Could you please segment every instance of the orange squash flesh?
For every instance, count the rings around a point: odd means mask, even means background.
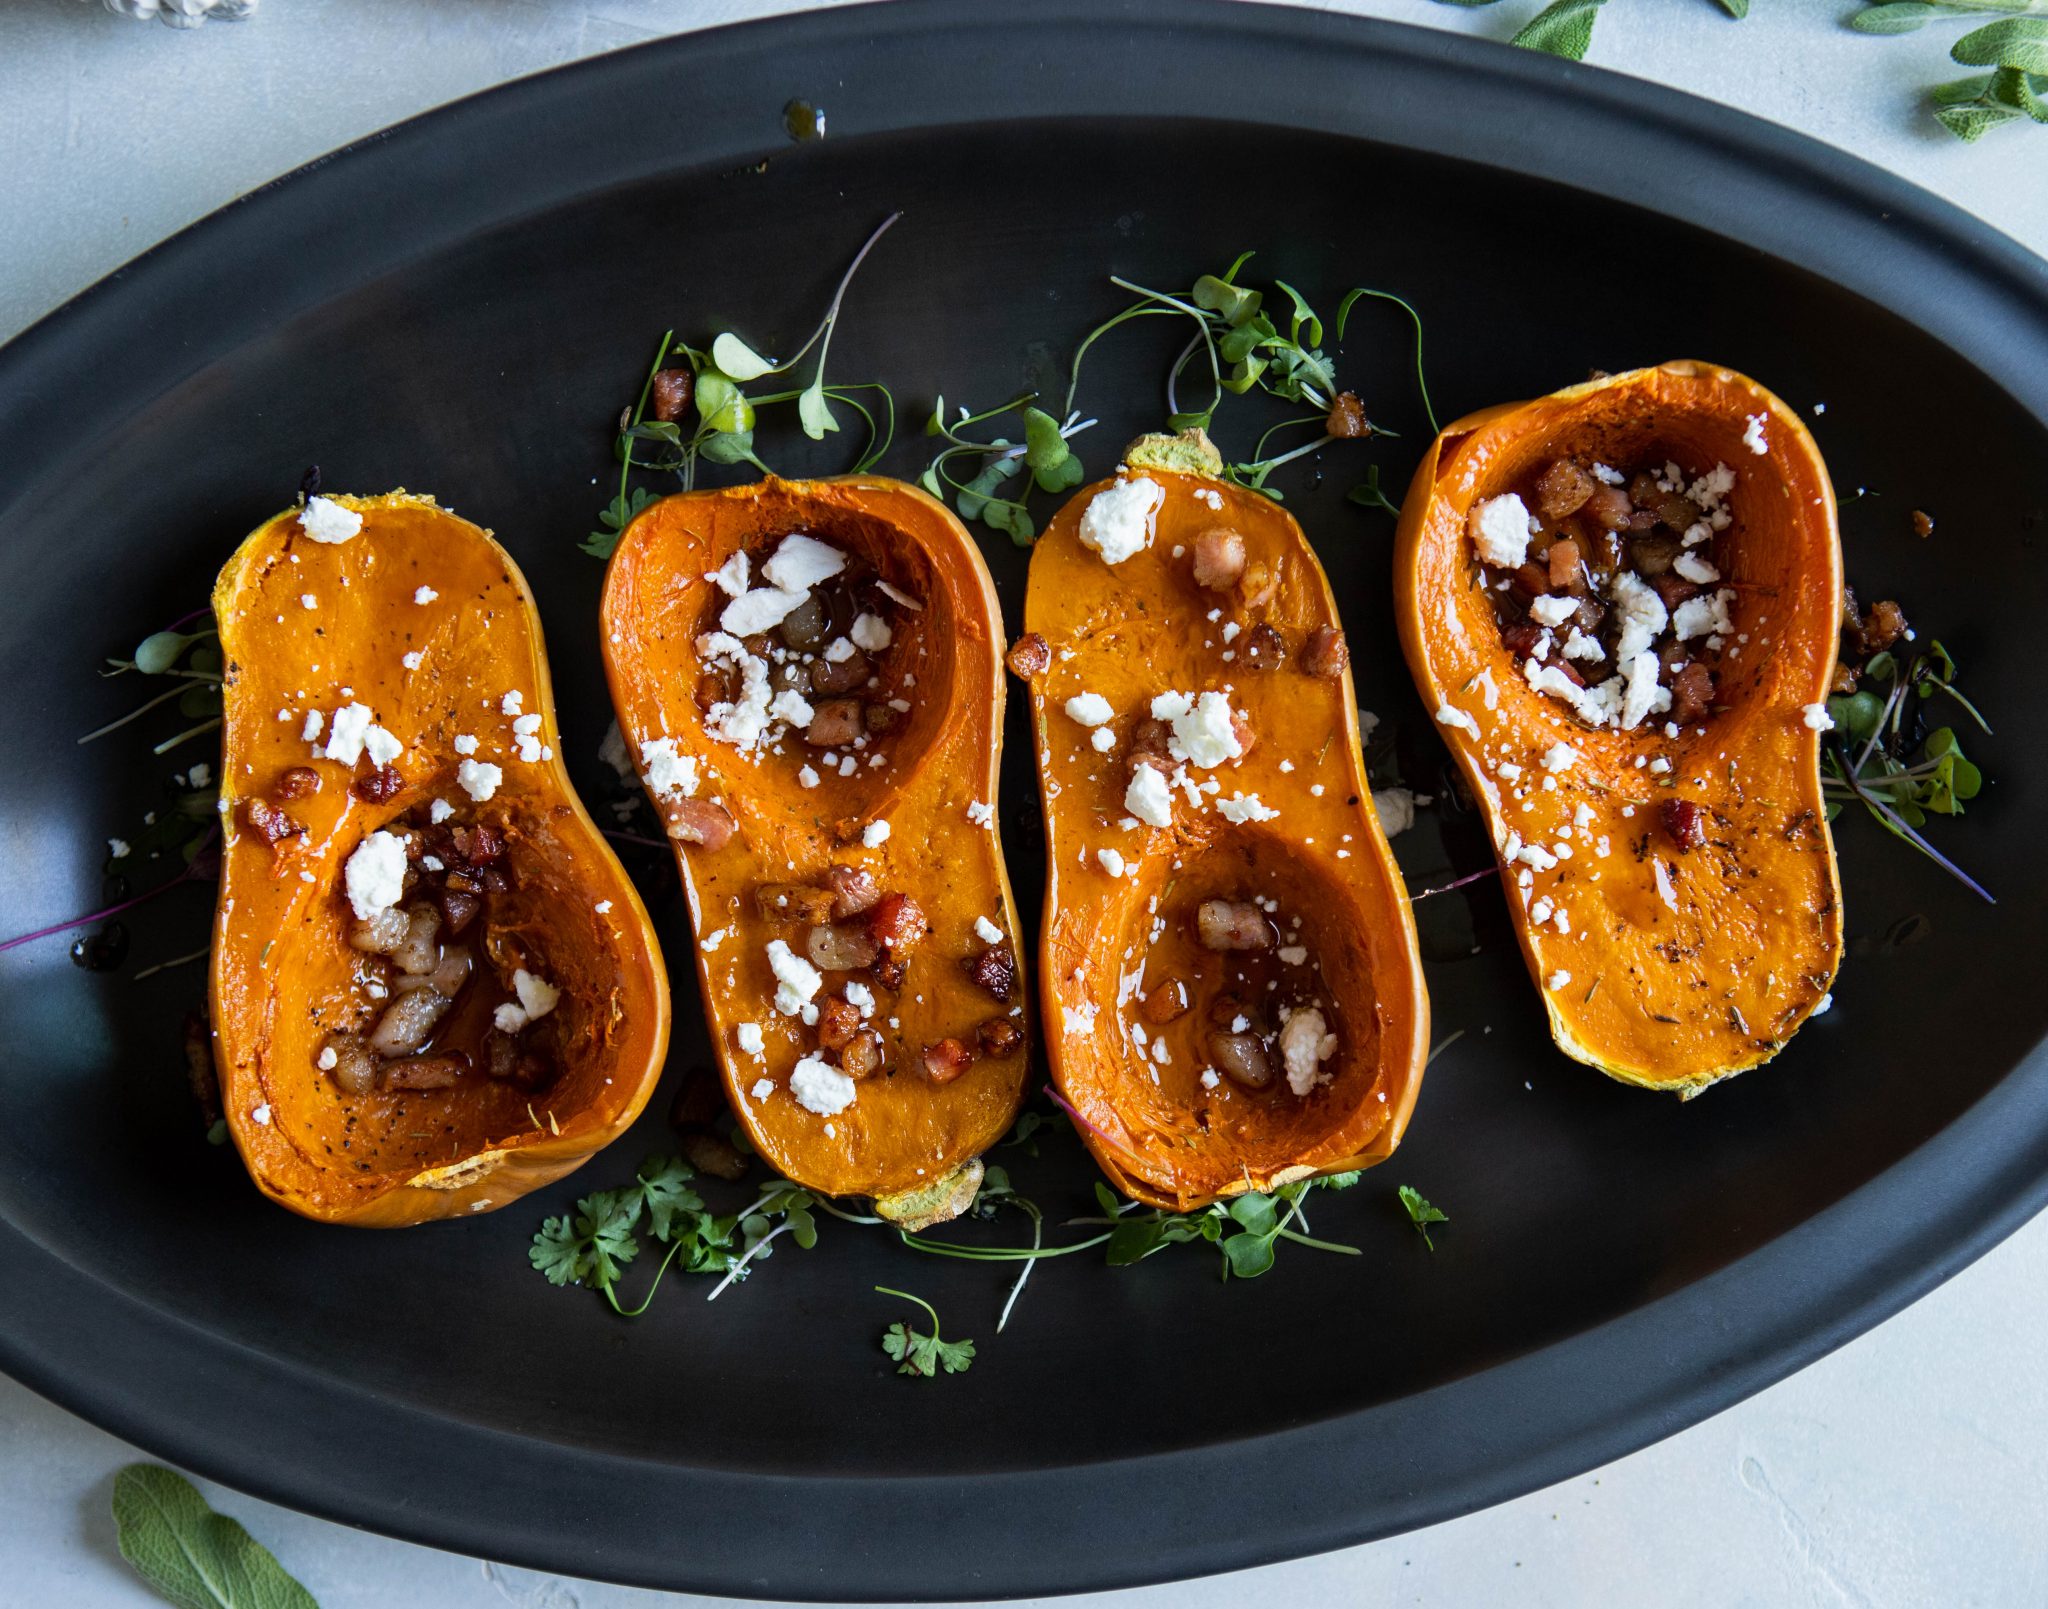
[[[361,531],[339,544],[310,540],[295,508],[257,528],[226,564],[213,592],[226,670],[221,787],[222,868],[211,965],[211,1007],[222,1099],[230,1132],[258,1188],[293,1211],[328,1222],[387,1228],[493,1209],[573,1170],[631,1125],[660,1077],[670,1028],[667,980],[642,902],[573,790],[563,765],[538,617],[523,575],[489,533],[418,496],[335,497],[362,517]],[[435,1044],[468,1053],[472,1070],[451,1088],[348,1095],[316,1064],[324,1039],[362,1009],[344,867],[360,843],[438,798],[503,832],[514,887],[490,897],[482,929],[487,956],[510,943],[562,992],[549,1035],[561,1046],[555,1083],[534,1093],[485,1076],[482,1040],[490,1025],[487,984],[472,980]],[[350,791],[363,766],[320,758],[301,732],[308,711],[331,713],[356,702],[404,746],[394,762],[403,789],[386,801],[368,804]],[[319,791],[282,805],[305,831],[270,844],[247,824],[293,766],[318,773]],[[457,783],[457,735],[477,737],[477,758],[499,764],[504,779],[488,802],[474,802]],[[502,698],[517,690],[548,757],[524,762]]]
[[[719,849],[676,839],[677,862],[691,913],[705,1015],[732,1106],[760,1154],[786,1177],[832,1196],[874,1197],[892,1217],[897,1200],[940,1189],[949,1217],[972,1195],[941,1190],[1009,1128],[1023,1096],[1028,1056],[1022,1040],[1008,1055],[981,1057],[950,1082],[936,1083],[923,1069],[924,1048],[947,1037],[974,1043],[977,1024],[1005,1015],[1024,1033],[1022,951],[994,816],[1004,700],[1000,609],[985,564],[964,526],[940,503],[912,485],[876,476],[792,483],[772,477],[755,486],[674,495],[648,508],[625,531],[608,569],[601,616],[607,671],[622,731],[634,756],[665,736],[699,766],[698,800],[718,800],[736,820],[732,837]],[[744,552],[758,583],[763,561],[793,532],[830,544],[920,605],[895,609],[892,641],[874,660],[879,692],[908,706],[896,726],[862,750],[851,775],[841,775],[792,728],[773,752],[746,753],[710,735],[697,698],[700,636],[716,631],[727,597],[707,576]],[[858,1081],[852,1104],[829,1116],[805,1107],[789,1087],[794,1066],[819,1051],[819,1029],[779,1010],[767,946],[778,938],[802,957],[808,923],[763,918],[755,898],[763,884],[818,884],[835,864],[868,871],[884,891],[910,894],[932,924],[897,991],[872,983],[884,1070]],[[977,917],[1002,929],[1018,970],[1013,994],[1000,1002],[969,978],[962,963],[981,948]],[[677,800],[649,786],[656,812],[674,827]],[[847,975],[827,971],[817,1001],[840,994]],[[764,1036],[759,1054],[741,1048],[745,1024]]]
[[[1032,556],[1024,624],[1050,647],[1051,663],[1029,681],[1049,858],[1041,959],[1041,1005],[1054,1081],[1100,1167],[1127,1196],[1179,1210],[1316,1174],[1367,1167],[1392,1153],[1413,1109],[1427,1056],[1428,1005],[1406,890],[1375,815],[1364,777],[1352,675],[1308,675],[1301,660],[1309,633],[1339,623],[1329,585],[1298,525],[1275,502],[1200,474],[1156,466],[1138,443],[1131,456],[1164,491],[1149,546],[1112,567],[1078,539],[1084,509],[1111,481],[1077,492],[1039,539]],[[1283,1078],[1256,1092],[1210,1073],[1206,1004],[1222,986],[1222,962],[1194,937],[1194,909],[1206,898],[1271,900],[1284,945],[1304,948],[1339,1042],[1324,1085],[1298,1096]],[[1171,827],[1138,823],[1125,807],[1131,740],[1160,692],[1225,691],[1255,736],[1242,758],[1192,775],[1221,787],[1200,810],[1177,787]],[[1188,552],[1197,534],[1220,525],[1241,534],[1249,563],[1272,566],[1280,580],[1273,598],[1254,609],[1194,583]],[[1117,746],[1103,753],[1065,709],[1069,699],[1088,692],[1108,700]],[[1277,669],[1247,669],[1242,656],[1250,628],[1262,622],[1282,632],[1289,654]],[[1191,988],[1191,1010],[1163,1026],[1145,1022],[1140,1002],[1177,979]],[[1254,794],[1279,817],[1232,824],[1214,804]],[[1121,876],[1101,864],[1105,848],[1124,860]],[[1305,975],[1269,966],[1285,986]]]
[[[1513,831],[1525,842],[1570,842],[1576,853],[1546,870],[1503,864],[1510,915],[1560,1049],[1619,1080],[1687,1095],[1772,1058],[1827,995],[1841,957],[1842,899],[1819,781],[1820,736],[1804,715],[1828,696],[1838,645],[1842,576],[1834,494],[1818,448],[1794,412],[1755,381],[1707,363],[1675,362],[1579,384],[1535,401],[1486,409],[1449,425],[1424,457],[1405,500],[1397,544],[1397,610],[1405,653],[1426,707],[1463,712],[1478,729],[1439,725],[1488,821],[1498,855]],[[1738,475],[1715,561],[1732,588],[1735,637],[1722,651],[1714,709],[1669,738],[1659,716],[1631,731],[1589,728],[1558,700],[1530,688],[1503,644],[1466,526],[1474,504],[1520,486],[1560,456],[1626,467],[1673,460],[1693,476],[1725,463]],[[1667,800],[1689,800],[1707,811],[1706,843],[1683,851],[1660,817]],[[1578,758],[1553,776],[1541,761],[1560,742]],[[1531,914],[1546,899],[1554,912],[1541,924]]]

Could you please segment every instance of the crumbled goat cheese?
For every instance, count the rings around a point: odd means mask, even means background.
[[[418,670],[423,660],[423,654],[418,651],[410,651],[401,656],[401,663],[406,670]]]
[[[516,689],[504,693],[499,703],[499,710],[501,714],[509,716],[519,716],[523,707],[523,693]]]
[[[1765,455],[1769,449],[1764,433],[1765,415],[1760,414],[1747,417],[1742,441],[1756,455]]]
[[[806,600],[809,593],[767,587],[753,589],[728,603],[720,614],[719,624],[723,632],[735,638],[744,638],[771,630]]]
[[[1814,703],[1803,707],[1801,714],[1804,726],[1811,730],[1820,731],[1834,730],[1835,724],[1824,703]]]
[[[878,848],[888,840],[891,835],[891,824],[885,819],[878,819],[869,823],[863,828],[862,837],[863,846],[869,848]]]
[[[1734,630],[1728,606],[1735,596],[1732,590],[1723,589],[1714,593],[1699,595],[1680,604],[1672,617],[1673,630],[1682,642],[1708,634],[1728,635]]]
[[[1096,693],[1085,692],[1068,699],[1063,707],[1068,717],[1084,727],[1099,727],[1113,718],[1113,708],[1105,698]]]
[[[318,608],[318,600],[316,595],[311,593],[300,594],[300,602],[303,608],[310,611]]]
[[[1831,1010],[1833,1004],[1832,993],[1823,995],[1819,1002],[1813,1007],[1809,1015],[1816,1016],[1823,1014]]]
[[[326,497],[314,496],[309,499],[299,518],[299,522],[309,538],[316,542],[329,545],[343,543],[351,539],[361,531],[364,522],[361,514]]]
[[[1562,595],[1543,595],[1532,600],[1528,612],[1530,617],[1542,626],[1554,628],[1560,626],[1576,612],[1578,605],[1576,599]]]
[[[518,1000],[529,1021],[537,1020],[551,1012],[559,1002],[560,990],[544,979],[520,967],[514,973],[513,984]]]
[[[759,1024],[754,1022],[745,1022],[737,1025],[735,1033],[737,1046],[742,1053],[752,1056],[762,1055],[765,1043],[764,1033]]]
[[[1572,974],[1567,970],[1559,970],[1551,973],[1546,979],[1546,986],[1553,990],[1559,990],[1569,985],[1572,980]]]
[[[1165,496],[1158,483],[1144,476],[1123,477],[1096,495],[1082,514],[1078,534],[1081,545],[1097,553],[1109,566],[1119,564],[1151,544],[1155,515]]]
[[[1371,797],[1373,807],[1385,837],[1389,839],[1398,836],[1415,825],[1416,799],[1413,790],[1399,786],[1373,790]]]
[[[975,800],[969,802],[966,808],[967,818],[971,824],[984,828],[993,827],[994,813],[992,805],[988,801]]]
[[[1652,648],[1655,639],[1666,627],[1669,617],[1665,606],[1658,594],[1631,571],[1621,571],[1616,575],[1613,586],[1613,600],[1618,613],[1619,629],[1615,651],[1617,662],[1625,662]]]
[[[888,648],[893,640],[893,631],[879,616],[864,612],[856,617],[849,631],[850,638],[858,648],[869,653],[877,653]]]
[[[422,606],[427,605],[437,600],[439,596],[438,592],[430,586],[422,585],[415,589],[413,597],[414,604]]]
[[[1097,859],[1102,869],[1113,878],[1119,878],[1124,874],[1126,862],[1119,851],[1113,848],[1102,848],[1097,851]]]
[[[1133,773],[1124,796],[1124,807],[1134,816],[1153,827],[1162,829],[1170,826],[1172,821],[1172,799],[1167,781],[1153,765],[1139,765]]]
[[[1480,735],[1478,726],[1473,716],[1447,703],[1440,704],[1434,718],[1442,725],[1463,730],[1476,740]],[[1566,685],[1571,685],[1567,679]]]
[[[776,1087],[772,1079],[764,1077],[757,1080],[751,1088],[750,1092],[752,1099],[758,1103],[767,1100],[774,1092]]]
[[[825,649],[823,656],[828,664],[841,664],[851,659],[858,651],[848,638],[842,637],[832,639]]]
[[[451,817],[454,813],[454,808],[444,799],[437,797],[431,801],[429,809],[430,823],[438,825]]]
[[[736,551],[719,568],[706,574],[705,579],[715,585],[731,598],[738,598],[748,590],[750,571],[750,562],[746,551]]]
[[[1576,625],[1567,634],[1562,649],[1564,658],[1590,661],[1599,661],[1605,658],[1605,651],[1598,640],[1583,633]]]
[[[798,778],[801,786],[807,789],[814,789],[820,785],[821,780],[820,773],[809,764],[805,764],[799,769]]]
[[[1627,477],[1622,473],[1603,463],[1596,462],[1591,467],[1591,471],[1595,478],[1604,484],[1612,486],[1625,485]]]
[[[767,947],[767,956],[772,973],[778,984],[775,1002],[777,1010],[788,1016],[799,1015],[805,1005],[815,997],[822,984],[821,974],[808,960],[795,954],[784,940],[775,939]]]
[[[1169,754],[1201,768],[1211,768],[1241,756],[1244,751],[1234,729],[1228,696],[1212,689],[1191,700],[1188,694],[1177,692],[1162,693],[1151,700],[1151,716],[1170,724]]]
[[[1509,493],[1476,504],[1469,515],[1470,533],[1480,556],[1486,563],[1513,570],[1525,562],[1532,523],[1528,508],[1517,494]]]
[[[1004,936],[1003,930],[984,916],[977,915],[974,925],[974,932],[984,943],[993,944],[1000,942]]]
[[[824,1116],[836,1115],[854,1103],[857,1092],[855,1081],[820,1057],[807,1055],[797,1063],[790,1076],[790,1091],[799,1104],[811,1112]]]
[[[1560,773],[1570,768],[1578,758],[1577,751],[1561,741],[1552,745],[1542,756],[1539,763],[1546,772]]]
[[[1677,555],[1673,563],[1674,572],[1690,582],[1702,585],[1708,585],[1720,580],[1720,572],[1709,562],[1693,551],[1684,551]]]
[[[457,755],[473,755],[478,752],[479,742],[475,735],[465,734],[455,736],[452,747]]]
[[[492,798],[503,779],[502,768],[492,763],[463,759],[457,767],[457,782],[473,800],[482,803]]]
[[[397,737],[381,726],[372,724],[363,733],[363,749],[372,764],[379,767],[387,766],[403,752],[404,745]]]
[[[1102,726],[1095,729],[1090,738],[1091,747],[1098,753],[1107,753],[1115,747],[1117,739],[1113,730],[1107,726]]]
[[[640,747],[644,784],[657,796],[678,795],[684,797],[694,797],[699,783],[698,761],[694,755],[677,753],[677,739],[665,737],[643,742]]]
[[[338,1054],[333,1046],[323,1046],[316,1059],[316,1067],[323,1071],[332,1070],[338,1063]]]
[[[318,739],[324,724],[324,715],[319,710],[308,710],[301,733],[302,740],[309,743]]]
[[[369,921],[383,911],[396,905],[404,891],[404,877],[407,867],[406,844],[403,838],[380,829],[365,837],[351,854],[344,868],[344,889],[358,920]]]
[[[354,765],[362,754],[364,739],[373,719],[371,707],[359,703],[351,703],[333,714],[327,743],[321,757],[348,765]]]
[[[776,588],[804,595],[819,583],[842,570],[846,562],[844,554],[828,544],[802,534],[791,534],[784,538],[761,569],[765,579]]]
[[[1233,823],[1240,824],[1252,821],[1265,821],[1279,818],[1280,811],[1264,805],[1257,794],[1245,795],[1240,793],[1227,800],[1218,799],[1215,807],[1217,812]]]
[[[857,979],[849,979],[843,984],[842,993],[846,1001],[857,1008],[865,1018],[873,1015],[876,1003],[872,990],[864,983]]]
[[[115,859],[125,858],[131,853],[131,847],[126,840],[118,838],[111,838],[107,840],[109,857]]]

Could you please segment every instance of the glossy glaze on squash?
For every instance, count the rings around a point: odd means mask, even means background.
[[[1305,666],[1312,636],[1338,628],[1336,605],[1319,563],[1295,522],[1276,502],[1215,480],[1215,451],[1196,433],[1134,443],[1126,476],[1149,478],[1162,490],[1146,547],[1112,566],[1079,540],[1085,511],[1115,480],[1084,489],[1055,518],[1033,550],[1024,625],[1046,645],[1046,665],[1029,679],[1049,861],[1041,959],[1041,1004],[1053,1076],[1098,1164],[1122,1192],[1182,1211],[1228,1195],[1382,1161],[1396,1147],[1416,1099],[1427,1054],[1428,1006],[1406,890],[1370,803],[1349,664],[1314,675]],[[1300,960],[1260,957],[1250,977],[1317,997],[1338,1043],[1315,1088],[1297,1095],[1284,1077],[1256,1091],[1214,1071],[1207,1006],[1236,976],[1194,937],[1195,912],[1208,900],[1268,899],[1282,941]],[[1139,822],[1126,803],[1133,754],[1158,693],[1220,691],[1250,724],[1252,747],[1234,762],[1183,769],[1198,786],[1216,785],[1199,809],[1177,784],[1170,826]],[[1242,537],[1247,574],[1263,564],[1277,587],[1258,604],[1197,585],[1190,569],[1197,537],[1220,526]],[[1104,751],[1066,705],[1086,693],[1105,699],[1116,744]],[[1178,983],[1189,990],[1185,1012],[1164,1024],[1146,1021],[1147,1002]],[[1248,657],[1259,626],[1279,634],[1257,639],[1269,649],[1263,669]],[[1217,806],[1229,800],[1246,819],[1233,823]]]
[[[784,1176],[833,1196],[873,1197],[884,1215],[912,1224],[955,1215],[971,1197],[980,1154],[1007,1130],[1022,1099],[1027,1064],[1021,948],[994,815],[1002,729],[1001,617],[990,576],[968,532],[944,506],[915,487],[877,476],[793,483],[773,478],[755,486],[682,494],[654,504],[625,531],[608,568],[602,615],[607,669],[623,735],[643,774],[651,772],[649,744],[663,745],[692,772],[687,790],[646,775],[650,799],[671,832],[693,925],[706,1019],[732,1105],[758,1152]],[[788,537],[803,534],[841,553],[870,590],[886,582],[889,642],[872,657],[873,683],[860,696],[899,718],[829,763],[799,727],[751,752],[717,736],[699,680],[730,665],[702,653],[734,599],[711,578],[744,554],[754,584]],[[879,1040],[880,1067],[856,1080],[850,1104],[828,1112],[799,1100],[792,1081],[804,1059],[820,1055],[820,1029],[806,1011],[780,1011],[768,947],[778,940],[805,957],[808,922],[762,912],[761,889],[819,887],[834,866],[868,874],[882,891],[909,895],[928,919],[931,931],[907,956],[898,988],[868,972],[825,971],[811,1007],[852,996],[849,980],[874,996],[860,1031]],[[946,1082],[926,1071],[927,1048],[948,1040],[974,1045],[977,1026],[996,1018],[1015,1024],[1016,1043],[1005,1055],[979,1055]],[[990,947],[976,921],[999,930],[1015,981],[1000,998],[968,976],[967,963]],[[805,674],[814,662],[783,647],[776,627],[745,640],[783,657],[776,671]],[[695,842],[687,813],[714,803],[723,816],[712,842]]]
[[[1819,451],[1795,413],[1756,382],[1711,364],[1678,362],[1574,385],[1543,399],[1482,410],[1445,428],[1419,467],[1404,505],[1397,547],[1398,620],[1414,680],[1486,816],[1499,855],[1524,844],[1572,846],[1552,867],[1502,860],[1509,911],[1560,1049],[1622,1081],[1689,1094],[1771,1058],[1827,996],[1841,955],[1842,900],[1820,787],[1818,731],[1808,716],[1828,695],[1838,644],[1842,576],[1834,497]],[[1629,730],[1591,727],[1516,672],[1479,574],[1467,520],[1474,505],[1519,485],[1562,456],[1620,466],[1674,461],[1689,475],[1726,464],[1736,476],[1716,557],[1731,590],[1734,635],[1719,655],[1714,708],[1668,737],[1661,717]],[[1699,807],[1698,843],[1683,848],[1664,811],[1673,801]],[[1561,771],[1543,767],[1561,744],[1575,756]]]
[[[496,1208],[572,1170],[630,1125],[657,1084],[670,1025],[666,976],[640,898],[574,792],[560,758],[548,669],[530,588],[489,532],[403,492],[326,501],[361,516],[361,529],[341,542],[312,541],[295,508],[254,531],[223,569],[213,594],[226,672],[221,788],[224,846],[210,978],[216,1058],[228,1127],[257,1186],[278,1202],[316,1220],[389,1227]],[[455,1011],[436,1048],[466,1054],[472,1069],[449,1088],[346,1094],[319,1064],[323,1043],[364,1011],[344,868],[366,837],[420,815],[435,799],[502,834],[513,886],[489,897],[489,961],[522,956],[561,990],[549,1039],[561,1047],[556,1077],[542,1092],[484,1075],[488,1013]],[[358,795],[371,762],[323,758],[306,721],[360,703],[404,748],[391,764],[399,791],[373,804]],[[497,763],[503,778],[489,801],[474,801],[457,782],[461,736],[476,738],[475,761]],[[515,692],[545,753],[524,761],[504,695]],[[297,767],[317,775],[318,791],[278,801],[280,778]],[[271,842],[250,823],[279,808],[297,829]]]

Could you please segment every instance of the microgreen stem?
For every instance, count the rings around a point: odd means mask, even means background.
[[[1486,878],[1499,876],[1498,866],[1491,866],[1478,871],[1461,876],[1448,883],[1425,888],[1411,897],[1411,904],[1432,896],[1451,891]]]
[[[1393,302],[1408,314],[1414,329],[1414,362],[1418,389],[1432,433],[1439,433],[1441,429],[1429,394],[1423,362],[1423,325],[1419,314],[1411,304],[1396,294],[1358,286],[1348,293],[1340,304],[1335,322],[1336,339],[1343,340],[1348,312],[1358,298],[1366,297]]]
[[[156,974],[205,958],[210,954],[210,945],[161,962],[156,963],[135,973],[131,981],[138,982]]]
[[[1872,813],[1886,828],[1921,850],[1924,854],[1987,902],[1995,905],[1997,901],[1989,892],[1931,845],[1886,803],[1862,785],[1854,773],[1845,775],[1849,786]]]
[[[163,883],[143,893],[92,912],[24,934],[0,942],[0,953],[40,939],[122,914],[159,896],[182,884],[200,879],[204,865],[203,848],[185,868]]]
[[[933,1325],[933,1331],[935,1338],[939,1330],[939,1317],[934,1307],[927,1301],[910,1293],[893,1288],[876,1285],[873,1289],[876,1293],[889,1295],[909,1301],[924,1309],[929,1316]]]
[[[215,717],[193,726],[154,746],[152,752],[156,755],[160,756],[194,738],[219,728],[222,724],[222,717]]]
[[[188,690],[181,686],[173,686],[127,714],[77,739],[77,744],[82,746],[125,726],[155,708],[172,699],[183,697]]]
[[[1430,1050],[1425,1062],[1425,1069],[1449,1048],[1466,1034],[1467,1030],[1461,1028],[1454,1031]]]
[[[615,841],[652,849],[668,850],[670,846],[665,842],[640,835],[613,829],[600,829],[602,836]]]
[[[1353,1256],[1361,1255],[1360,1249],[1354,1246],[1320,1240],[1286,1228],[1276,1230],[1276,1237],[1319,1250]]]
[[[790,1226],[787,1220],[773,1228],[745,1252],[708,1295],[707,1301],[715,1300],[725,1289],[741,1276],[747,1266],[759,1252]],[[765,1197],[753,1207],[738,1216],[740,1224],[770,1198]]]

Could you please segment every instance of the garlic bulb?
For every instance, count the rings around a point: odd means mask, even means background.
[[[144,20],[154,18],[172,27],[195,28],[210,20],[241,20],[253,12],[259,0],[101,0],[106,9],[117,14]]]

